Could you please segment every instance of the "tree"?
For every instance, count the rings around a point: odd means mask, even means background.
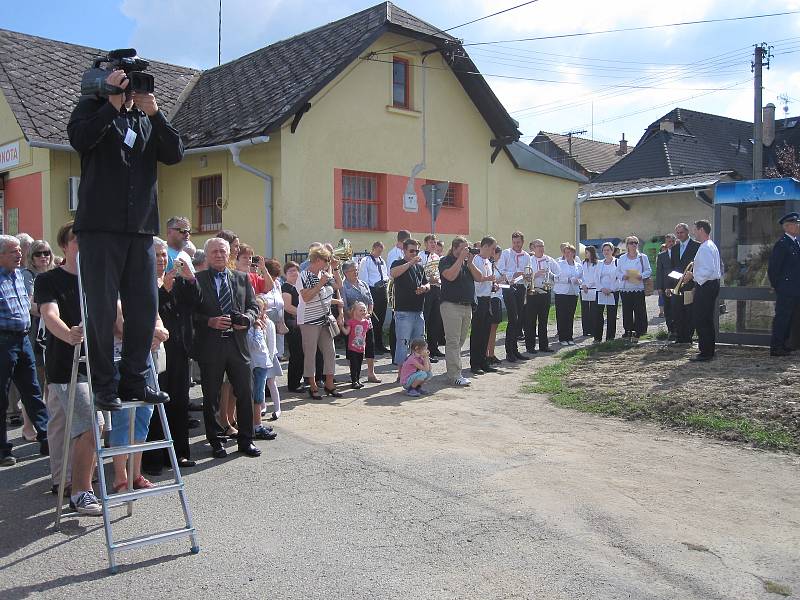
[[[769,166],[765,168],[764,173],[767,178],[773,178],[792,177],[800,180],[800,155],[796,147],[784,142],[781,145],[776,147],[774,151],[774,156],[775,162],[774,166]]]

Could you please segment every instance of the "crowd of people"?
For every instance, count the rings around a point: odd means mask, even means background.
[[[165,409],[180,468],[195,467],[189,445],[190,407],[190,386],[201,384],[205,435],[215,459],[227,456],[226,441],[236,440],[239,452],[255,458],[262,453],[253,440],[274,440],[278,434],[269,423],[281,419],[281,392],[276,380],[287,371],[286,390],[318,399],[343,395],[335,379],[338,346],[349,364],[349,383],[352,390],[382,382],[375,369],[376,357],[389,353],[396,372],[396,384],[411,397],[427,394],[432,364],[445,359],[447,382],[454,387],[471,385],[460,355],[469,338],[469,376],[496,372],[498,363],[530,360],[535,354],[552,352],[547,326],[554,303],[559,345],[574,346],[575,314],[580,302],[582,336],[600,342],[616,338],[617,308],[622,305],[623,336],[634,343],[647,330],[648,320],[645,297],[654,287],[663,296],[667,327],[677,343],[688,343],[695,328],[700,336],[700,361],[714,354],[713,332],[703,322],[717,295],[703,289],[713,281],[719,289],[719,255],[709,238],[710,226],[703,220],[695,224],[697,240],[690,239],[687,225],[678,224],[673,245],[658,256],[658,280],[651,286],[652,269],[635,236],[627,237],[623,253],[610,243],[586,248],[581,261],[572,243],[562,243],[557,259],[547,254],[544,241],[535,238],[526,252],[523,232],[513,232],[508,249],[488,235],[475,244],[460,236],[453,237],[445,253],[443,242],[432,234],[420,242],[401,230],[388,254],[379,240],[361,260],[339,260],[331,243],[313,242],[303,264],[260,257],[232,231],[221,230],[198,250],[191,242],[191,223],[187,217],[173,217],[167,222],[165,239],[154,238],[155,269],[152,274],[158,291],[158,312],[151,348],[158,384],[148,379],[147,387],[168,398]],[[5,301],[0,312],[0,340],[3,344],[0,465],[16,463],[6,436],[7,389],[13,380],[23,406],[23,436],[39,440],[41,454],[49,454],[54,493],[62,469],[67,469],[68,492],[73,509],[85,514],[102,514],[90,481],[95,467],[93,429],[96,410],[111,446],[162,438],[164,434],[151,406],[124,411],[90,397],[85,371],[79,375],[73,423],[64,422],[75,348],[82,344],[84,331],[78,292],[78,242],[70,221],[57,234],[59,258],[45,241],[7,236],[0,237],[0,285]],[[165,450],[155,450],[134,457],[132,478],[135,489],[153,486],[144,474],[158,474],[170,464]],[[113,491],[122,491],[128,484],[126,455],[114,459]],[[676,282],[665,277],[679,270],[685,289],[696,288],[693,308],[681,295],[669,294]],[[505,358],[495,355],[497,329],[506,313]],[[117,302],[116,340],[120,347],[125,329],[121,304]],[[71,464],[63,464],[62,450],[65,435],[72,439]],[[128,440],[129,418],[134,419],[134,440]]]

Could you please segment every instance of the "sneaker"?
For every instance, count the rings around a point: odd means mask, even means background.
[[[92,516],[102,516],[102,508],[98,499],[92,492],[88,491],[78,493],[77,498],[71,497],[69,505],[71,509],[80,514]]]
[[[0,457],[0,466],[14,466],[17,462],[17,458],[10,453],[6,453]]]
[[[432,394],[433,392],[432,390],[428,390],[421,388],[417,388],[418,393],[422,396],[426,396]]]
[[[468,386],[472,383],[469,379],[462,376],[463,377],[457,377],[452,383],[456,386]]]
[[[405,391],[406,395],[412,397],[419,397],[422,395],[421,394],[417,389],[411,388]]]

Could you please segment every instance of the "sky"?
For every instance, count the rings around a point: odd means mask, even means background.
[[[520,4],[525,0],[396,0],[398,6],[443,30],[465,41],[467,51],[519,127],[528,143],[539,130],[560,133],[586,131],[578,136],[616,143],[622,135],[634,145],[648,125],[677,106],[752,121],[754,112],[752,62],[754,44],[765,42],[773,46],[769,70],[764,71],[764,103],[775,103],[777,116],[800,114],[800,0],[669,0],[540,0],[464,27],[455,26]],[[0,28],[97,48],[135,47],[142,57],[203,69],[217,65],[218,0],[29,0],[1,13]],[[378,3],[374,0],[222,0],[222,63],[269,44],[341,18]],[[520,42],[510,40],[702,20],[727,18],[798,10],[796,14],[766,18]]]

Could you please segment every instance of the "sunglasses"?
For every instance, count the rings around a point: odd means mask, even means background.
[[[629,245],[637,245],[640,243],[635,241],[631,241],[626,243]]]
[[[191,232],[191,230],[189,229],[175,228],[173,226],[172,230],[177,231],[183,235],[189,235]]]
[[[32,254],[33,257],[50,257],[51,255],[51,251],[37,251]]]

